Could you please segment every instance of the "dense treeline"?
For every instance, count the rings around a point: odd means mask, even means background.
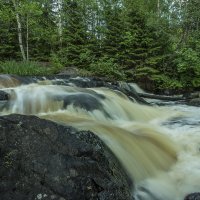
[[[154,84],[156,88],[185,89],[197,88],[200,87],[200,20],[200,0],[28,0],[0,0],[0,60],[33,61],[50,63],[59,69],[63,67],[77,67],[82,73],[108,77],[115,79],[124,79],[133,81],[141,81],[148,84]]]

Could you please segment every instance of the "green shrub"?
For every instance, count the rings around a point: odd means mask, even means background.
[[[144,77],[147,78],[151,78],[152,75],[159,74],[159,71],[151,67],[143,66],[136,68],[135,73],[135,75],[136,79]]]
[[[49,68],[43,66],[39,63],[31,61],[19,61],[21,62],[13,61],[6,61],[4,62],[0,62],[0,73],[7,74],[25,75],[49,75],[50,73],[50,72]]]
[[[78,74],[83,77],[91,77],[95,74],[93,73],[91,73],[93,72],[86,69],[78,69]]]
[[[176,57],[173,62],[176,67],[177,72],[177,76],[178,76],[182,84],[185,88],[192,87],[200,87],[200,59],[199,52],[191,48],[187,47],[185,47],[176,52]]]
[[[154,82],[157,88],[162,89],[181,89],[183,86],[182,82],[175,79],[163,73],[162,73],[158,70],[151,67],[142,66],[144,67],[137,68],[135,74],[136,79],[140,79],[139,80],[143,78],[144,79],[150,80]]]
[[[61,62],[61,61],[58,55],[54,53],[52,53],[50,58],[50,62],[52,66],[50,70],[52,74],[53,73],[57,73],[61,71],[59,70],[62,70],[64,68],[62,63]]]
[[[157,87],[157,88],[162,89],[182,89],[183,87],[183,86],[182,82],[163,74],[158,74],[160,75],[152,75],[151,80],[153,80],[155,83]]]
[[[124,73],[123,71],[118,64],[115,63],[113,58],[109,58],[106,56],[101,58],[98,61],[91,63],[89,69],[92,73],[93,74],[97,76],[105,77],[114,80],[124,80],[126,78]]]

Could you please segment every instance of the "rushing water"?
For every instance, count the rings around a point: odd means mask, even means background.
[[[131,101],[123,93],[105,88],[81,88],[77,87],[72,84],[67,86],[53,85],[53,81],[46,80],[26,85],[20,85],[19,81],[8,76],[0,76],[0,85],[2,89],[10,94],[10,100],[1,107],[1,115],[5,115],[13,113],[27,114],[28,115],[33,114],[43,118],[52,120],[65,125],[71,125],[82,130],[91,130],[101,138],[106,143],[121,162],[136,185],[134,192],[136,200],[183,200],[186,194],[200,191],[200,112],[200,108],[186,106],[184,105],[167,105],[160,107],[155,106],[151,107],[140,105]],[[133,84],[132,87],[137,87]]]
[[[159,124],[162,130],[161,132],[166,135],[176,143],[179,147],[178,154],[178,158],[177,162],[173,165],[169,171],[159,175],[153,178],[149,178],[143,181],[138,184],[138,199],[147,200],[155,200],[159,199],[164,200],[172,200],[170,199],[179,200],[183,200],[186,195],[187,194],[200,191],[200,127],[200,108],[190,106],[182,105],[177,105],[173,104],[175,105],[166,106],[166,108],[174,112],[180,112],[184,113],[180,117],[163,121],[158,119],[153,123]]]

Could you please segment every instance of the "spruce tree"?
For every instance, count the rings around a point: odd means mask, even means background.
[[[90,38],[87,32],[87,27],[83,19],[83,11],[81,5],[79,1],[71,0],[67,0],[64,4],[63,8],[65,13],[65,22],[63,34],[63,46],[61,50],[60,51],[60,57],[62,58],[62,62],[65,66],[70,67],[77,67],[82,68],[87,64],[85,63],[86,59],[84,55],[88,53],[87,57],[91,55],[88,48],[89,42],[88,42]]]

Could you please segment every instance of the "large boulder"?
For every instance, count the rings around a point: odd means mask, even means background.
[[[10,115],[0,117],[0,199],[5,200],[83,200],[127,200],[131,199],[130,182],[120,164],[112,153],[96,135],[88,131],[78,131],[71,127],[60,125],[50,121],[41,119],[34,116]]]

